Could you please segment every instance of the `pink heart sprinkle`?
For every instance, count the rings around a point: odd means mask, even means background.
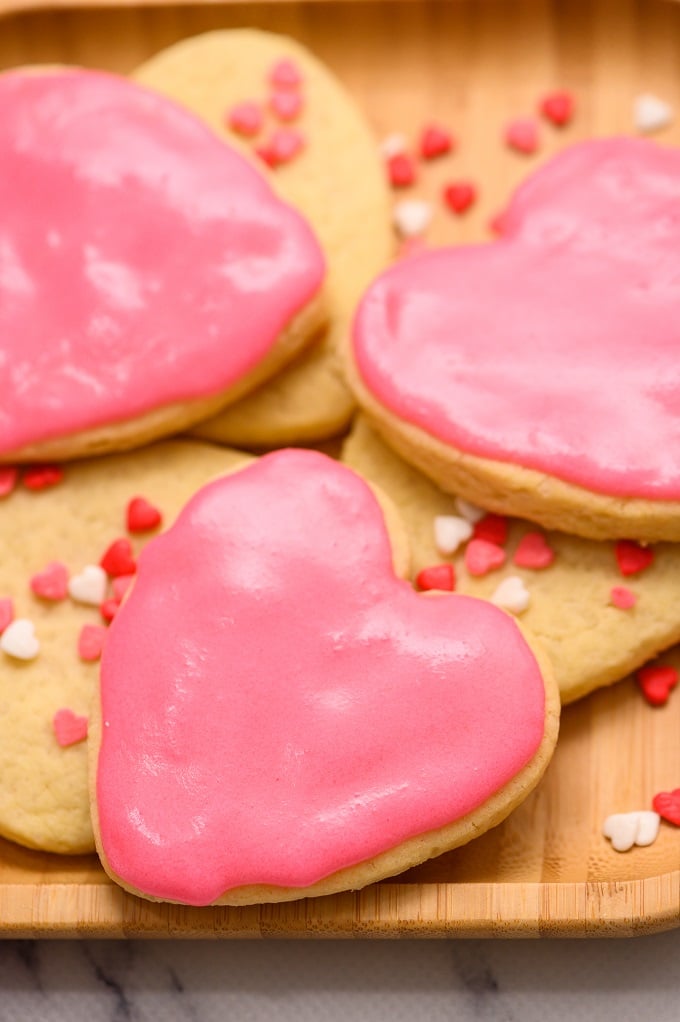
[[[443,198],[446,205],[454,214],[463,214],[476,201],[477,195],[477,189],[473,183],[464,181],[453,182],[445,186],[443,193]]]
[[[555,558],[555,554],[542,533],[534,532],[528,532],[521,538],[512,561],[518,566],[536,570],[545,568],[551,565]]]
[[[613,586],[610,592],[610,600],[611,604],[619,609],[627,610],[632,608],[637,603],[638,596],[628,588],[624,586]]]
[[[567,90],[558,90],[545,96],[542,100],[539,108],[542,115],[556,126],[561,127],[565,125],[572,119],[575,103],[573,94]]]
[[[301,152],[305,145],[305,138],[300,132],[294,129],[282,129],[273,132],[268,141],[254,151],[269,167],[274,168],[289,162]]]
[[[15,487],[18,477],[18,469],[13,466],[0,466],[0,498],[9,495]]]
[[[652,564],[655,556],[653,548],[643,546],[635,541],[627,540],[621,540],[616,543],[615,550],[615,555],[620,572],[624,577],[640,573]]]
[[[527,155],[533,154],[538,149],[538,129],[536,123],[530,119],[518,119],[509,123],[505,130],[505,140],[507,145],[514,150]]]
[[[120,575],[112,580],[113,597],[116,602],[120,603],[124,597],[135,577],[134,574]]]
[[[58,744],[62,747],[67,747],[79,743],[87,737],[88,729],[88,718],[84,716],[78,716],[71,709],[63,708],[55,712],[52,723],[53,729]]]
[[[277,90],[271,96],[269,105],[274,115],[283,121],[293,121],[299,116],[302,111],[304,104],[303,97],[299,92],[291,91]]]
[[[255,137],[262,128],[264,118],[262,109],[258,103],[251,101],[245,101],[234,105],[225,115],[226,124],[235,132],[246,137]]]
[[[420,152],[421,158],[428,160],[433,159],[448,153],[455,147],[453,137],[447,130],[436,125],[428,125],[423,129],[420,140]]]
[[[398,153],[389,157],[387,161],[387,168],[390,184],[395,188],[407,187],[413,184],[416,179],[416,168],[412,157],[405,153]]]
[[[279,88],[297,89],[302,83],[303,76],[297,64],[293,61],[289,59],[281,59],[270,69],[269,80],[270,84]]]
[[[66,566],[59,562],[50,562],[42,571],[35,574],[30,580],[30,587],[35,595],[45,600],[56,601],[64,599],[68,593],[68,583],[69,575]]]
[[[82,660],[90,662],[99,660],[107,634],[107,628],[99,625],[86,624],[82,628],[78,640],[78,654]]]
[[[7,597],[0,598],[0,634],[2,634],[8,626],[14,619],[14,607],[12,599]]]
[[[505,563],[506,557],[505,551],[496,544],[483,539],[472,538],[465,548],[465,565],[470,575],[477,576],[482,576],[495,569],[500,567]]]

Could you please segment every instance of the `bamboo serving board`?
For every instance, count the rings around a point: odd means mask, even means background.
[[[125,72],[156,51],[182,37],[217,27],[252,25],[297,36],[335,69],[366,110],[379,138],[396,131],[413,136],[426,121],[440,120],[454,129],[460,144],[455,155],[427,166],[413,195],[432,198],[438,211],[429,238],[434,243],[489,239],[488,221],[502,206],[512,188],[542,159],[577,139],[632,131],[631,101],[639,92],[654,92],[680,109],[680,5],[625,0],[549,3],[461,2],[271,3],[141,9],[127,6],[105,11],[70,10],[15,14],[0,21],[0,68],[45,62],[75,63]],[[362,892],[273,906],[203,909],[150,904],[123,893],[109,882],[93,857],[63,858],[37,853],[0,841],[0,934],[7,936],[480,936],[631,935],[680,925],[680,829],[663,823],[655,844],[619,855],[601,835],[602,820],[611,813],[651,807],[652,794],[680,786],[680,692],[661,710],[646,705],[631,678],[565,710],[557,753],[539,789],[505,823],[472,844]],[[540,155],[528,159],[509,152],[501,142],[502,126],[511,118],[534,112],[539,95],[558,85],[574,90],[579,110],[571,128],[561,131],[543,125]],[[480,203],[458,220],[444,211],[438,196],[445,181],[470,178],[480,187]],[[658,137],[680,145],[680,123]],[[25,0],[9,0],[0,9],[25,7]],[[665,659],[680,666],[680,651]]]

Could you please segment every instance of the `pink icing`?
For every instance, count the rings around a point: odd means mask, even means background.
[[[680,317],[680,277],[677,254],[680,243],[680,153],[642,140],[616,139],[580,144],[551,161],[521,187],[502,218],[503,238],[487,245],[442,249],[395,266],[377,280],[363,299],[355,322],[354,349],[359,372],[370,392],[391,412],[453,446],[483,457],[526,466],[601,493],[655,499],[680,499]]]
[[[0,454],[50,438],[138,416],[162,405],[210,396],[226,389],[266,357],[283,329],[318,290],[324,274],[323,254],[300,215],[279,201],[261,176],[196,118],[173,103],[126,80],[101,73],[70,71],[34,74],[11,73],[0,76],[0,434]]]
[[[347,468],[313,451],[282,451],[206,487],[193,498],[170,531],[148,543],[141,555],[135,584],[112,625],[103,654],[101,679],[103,735],[98,764],[97,795],[102,847],[114,872],[127,884],[152,896],[194,904],[209,903],[231,888],[258,883],[301,887],[468,813],[508,782],[536,752],[544,731],[544,689],[536,662],[512,618],[487,602],[451,595],[423,597],[394,575],[382,515],[367,485]]]

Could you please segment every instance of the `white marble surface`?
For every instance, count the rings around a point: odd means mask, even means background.
[[[111,942],[0,942],[0,1022],[232,1022],[292,1020],[296,1022],[388,1022],[412,1020],[471,1022],[630,1022],[677,1022],[680,1017],[680,930],[639,939],[551,941],[405,941]]]

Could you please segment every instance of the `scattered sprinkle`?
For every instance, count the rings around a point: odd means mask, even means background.
[[[146,532],[157,528],[162,522],[162,516],[160,510],[143,497],[134,497],[128,504],[126,511],[126,522],[127,530],[132,533]]]
[[[668,792],[661,792],[655,795],[653,799],[653,809],[665,820],[677,826],[680,826],[680,787]]]
[[[399,154],[405,153],[408,147],[408,142],[404,134],[394,133],[385,137],[380,144],[379,149],[381,154],[385,160],[389,160],[390,158]]]
[[[395,188],[407,187],[413,184],[416,179],[416,168],[414,160],[405,153],[401,152],[387,158],[387,168],[390,184]]]
[[[521,539],[513,557],[513,562],[520,567],[537,570],[543,569],[550,566],[555,561],[555,553],[548,543],[544,535],[538,532],[528,532]]]
[[[513,120],[506,126],[504,136],[506,144],[512,149],[526,155],[534,154],[538,148],[539,141],[538,126],[534,120],[526,118]]]
[[[130,541],[126,537],[116,540],[109,546],[99,562],[101,567],[112,577],[136,573],[136,565]]]
[[[455,147],[455,142],[450,132],[438,125],[431,124],[424,127],[421,133],[419,145],[419,152],[422,159],[427,160],[431,160],[451,152]]]
[[[615,546],[615,556],[620,572],[624,577],[640,573],[652,564],[654,560],[654,549],[640,544],[631,540],[618,540]]]
[[[530,594],[521,578],[517,576],[507,576],[499,585],[491,596],[491,602],[504,609],[516,614],[522,613],[530,604]]]
[[[472,535],[472,524],[464,518],[450,515],[441,515],[434,518],[434,540],[437,550],[444,555],[453,554],[461,544],[467,542]]]
[[[49,563],[45,568],[31,577],[30,582],[30,587],[33,593],[42,599],[56,602],[65,599],[68,594],[69,575],[66,566],[60,562],[55,561]]]
[[[446,184],[442,192],[444,202],[450,211],[458,215],[462,214],[468,210],[475,202],[477,198],[477,188],[472,182],[466,181],[457,181]]]
[[[269,81],[274,87],[281,88],[296,89],[300,87],[303,81],[303,76],[297,64],[290,59],[284,58],[273,65],[269,74]]]
[[[573,93],[568,90],[556,90],[543,97],[540,103],[539,108],[540,113],[555,126],[562,127],[569,123],[572,119],[574,113],[575,101]]]
[[[393,221],[396,228],[402,237],[415,237],[425,233],[431,222],[433,213],[431,204],[425,200],[413,199],[399,201],[395,206],[393,212]]]
[[[477,576],[482,576],[500,567],[505,563],[506,555],[502,547],[483,539],[471,539],[465,550],[465,565],[470,575]]]
[[[114,599],[119,603],[122,601],[135,577],[132,573],[131,575],[122,575],[113,579],[112,586]]]
[[[23,476],[23,483],[29,490],[38,491],[48,488],[61,482],[64,476],[64,471],[59,465],[36,465],[26,469]]]
[[[475,504],[471,503],[460,497],[455,498],[455,504],[458,514],[473,524],[480,520],[486,514],[485,510]]]
[[[108,600],[103,601],[99,608],[101,616],[106,622],[112,621],[116,614],[120,606],[119,601],[113,598],[106,599]]]
[[[668,103],[653,94],[647,93],[636,96],[633,105],[633,120],[636,130],[643,133],[652,133],[662,130],[671,125],[674,119],[674,110]]]
[[[68,747],[83,741],[87,737],[88,729],[88,718],[84,716],[78,716],[71,709],[62,708],[55,713],[52,722],[53,731],[58,744],[62,747]]]
[[[253,101],[245,101],[236,104],[228,110],[225,119],[229,127],[235,132],[246,137],[254,137],[261,131],[264,121],[264,116],[260,104]]]
[[[637,671],[635,676],[639,686],[647,702],[656,707],[665,705],[669,699],[671,691],[677,686],[679,676],[677,669],[669,665],[649,665]]]
[[[100,658],[107,633],[106,627],[100,625],[86,624],[81,629],[78,640],[78,653],[81,659],[88,662],[94,662]]]
[[[272,93],[269,103],[272,113],[279,119],[286,122],[293,121],[299,117],[304,107],[304,101],[301,93],[294,91],[277,90]]]
[[[483,539],[496,544],[502,546],[506,543],[508,534],[508,519],[504,516],[493,513],[487,513],[474,524],[473,533],[473,537],[479,539]]]
[[[610,592],[610,603],[615,607],[619,609],[626,610],[630,609],[636,604],[638,597],[632,590],[624,586],[613,586]]]
[[[271,168],[276,168],[293,160],[305,148],[305,138],[300,131],[290,128],[281,128],[274,131],[266,142],[261,146],[255,149],[256,154]]]
[[[105,598],[108,580],[107,574],[103,567],[96,565],[87,565],[80,574],[73,576],[68,583],[68,593],[74,601],[86,605],[99,606]]]
[[[456,579],[453,565],[448,562],[423,568],[416,576],[416,583],[418,588],[423,591],[437,590],[448,591],[454,591]]]
[[[0,498],[7,497],[14,489],[17,482],[19,473],[17,468],[13,466],[0,466]]]
[[[640,846],[648,846],[652,844],[658,835],[660,820],[659,814],[648,810],[609,815],[603,823],[603,835],[611,840],[613,849],[619,852],[627,851],[635,845]]]
[[[0,635],[3,633],[14,618],[14,607],[13,600],[8,597],[0,598]]]
[[[34,659],[40,651],[40,645],[35,635],[35,628],[33,622],[24,618],[17,618],[7,625],[0,638],[0,649],[13,658],[28,661]]]

